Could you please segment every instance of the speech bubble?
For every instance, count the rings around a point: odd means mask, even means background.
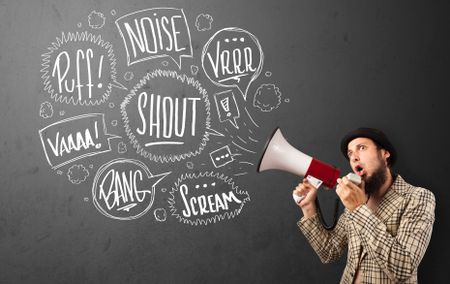
[[[55,42],[52,42],[48,48],[48,52],[42,54],[42,68],[41,70],[44,88],[56,102],[77,105],[100,105],[108,99],[111,93],[113,87],[126,90],[126,87],[117,81],[116,59],[114,53],[112,44],[102,39],[101,35],[94,35],[86,31],[84,32],[74,32],[62,33],[61,37],[57,37]]]
[[[129,220],[136,219],[144,215],[152,206],[155,195],[155,186],[164,178],[171,173],[170,172],[154,175],[150,171],[146,165],[140,161],[131,159],[115,159],[105,164],[99,168],[93,182],[92,191],[92,199],[97,210],[105,216],[113,219],[122,220]]]
[[[221,135],[210,128],[211,119],[210,114],[210,104],[207,92],[197,80],[184,74],[180,74],[174,71],[157,69],[143,77],[125,98],[120,107],[125,130],[133,146],[140,155],[156,162],[174,162],[200,154],[206,145],[210,135]]]
[[[201,57],[203,70],[209,79],[216,85],[222,87],[236,87],[241,91],[245,101],[250,84],[260,75],[263,66],[264,56],[261,46],[257,38],[249,32],[239,28],[232,27],[220,30],[213,35],[204,46]]]
[[[113,135],[107,133],[106,125],[104,119],[104,114],[100,113],[91,113],[65,119],[47,126],[39,131],[41,142],[49,165],[54,169],[56,169],[68,163],[87,157],[111,151],[110,139],[121,137]]]
[[[141,10],[122,16],[116,20],[116,25],[123,40],[127,54],[127,62],[128,66],[142,61],[169,56],[178,66],[181,70],[181,57],[192,57],[192,49],[191,38],[188,24],[183,9],[171,8],[152,8],[150,9]]]
[[[211,152],[210,153],[210,157],[212,162],[216,169],[217,168],[221,167],[233,161],[234,161],[234,156],[231,152],[228,145],[222,147]]]
[[[240,117],[240,113],[232,90],[228,90],[223,92],[214,94],[214,97],[219,118],[220,122],[229,121],[234,127],[238,129],[238,127],[236,119]]]
[[[175,183],[170,192],[171,197],[168,200],[170,212],[177,218],[179,222],[195,226],[212,224],[225,219],[231,219],[239,215],[245,203],[251,201],[248,192],[240,190],[235,184],[232,178],[220,173],[209,172],[197,173],[187,173],[180,176]]]

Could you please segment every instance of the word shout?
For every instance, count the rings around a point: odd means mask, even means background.
[[[186,134],[192,137],[196,136],[196,103],[201,99],[194,97],[182,98],[182,99],[165,96],[150,94],[150,97],[147,92],[143,92],[138,95],[138,111],[140,119],[139,125],[136,129],[136,133],[140,135],[146,135],[158,139],[163,138],[167,139],[178,138],[183,138]],[[163,141],[146,143],[145,146],[149,146],[159,144],[183,144],[183,141]],[[187,122],[187,116],[190,116],[190,120]]]

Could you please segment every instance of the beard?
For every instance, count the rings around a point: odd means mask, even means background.
[[[365,184],[365,190],[366,194],[370,197],[373,194],[378,192],[386,181],[387,179],[387,167],[383,166],[383,164],[381,160],[378,168],[377,168],[373,174],[369,177],[364,178]]]

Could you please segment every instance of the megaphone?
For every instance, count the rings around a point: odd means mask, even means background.
[[[279,127],[277,127],[268,140],[265,146],[264,151],[259,162],[257,171],[260,172],[268,170],[280,170],[289,172],[298,176],[308,177],[312,177],[319,181],[315,186],[322,184],[331,189],[335,186],[340,175],[340,171],[339,169],[303,153],[290,145],[284,137]]]
[[[340,173],[339,169],[312,157],[303,153],[292,146],[288,143],[282,134],[281,130],[277,127],[272,134],[266,143],[263,153],[260,159],[257,171],[260,172],[268,170],[280,170],[289,172],[299,176],[303,176],[309,180],[318,189],[322,183],[327,187],[331,189],[336,185]],[[333,223],[329,227],[324,221],[318,199],[316,198],[315,202],[319,215],[319,219],[326,230],[332,230],[337,223],[337,219],[339,204],[339,199],[335,200]],[[302,198],[294,195],[293,197],[297,204]]]

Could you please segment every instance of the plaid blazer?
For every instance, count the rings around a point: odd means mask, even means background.
[[[402,177],[398,175],[394,182],[381,201],[375,214],[366,205],[362,205],[352,212],[345,210],[340,217],[335,228],[330,231],[325,230],[319,220],[317,214],[309,218],[302,218],[297,224],[323,263],[331,263],[341,256],[346,248],[348,248],[347,263],[340,283],[353,283],[357,270],[361,275],[362,283],[417,283],[417,269],[430,241],[435,215],[435,199],[433,193],[426,189],[413,186],[405,182]]]

